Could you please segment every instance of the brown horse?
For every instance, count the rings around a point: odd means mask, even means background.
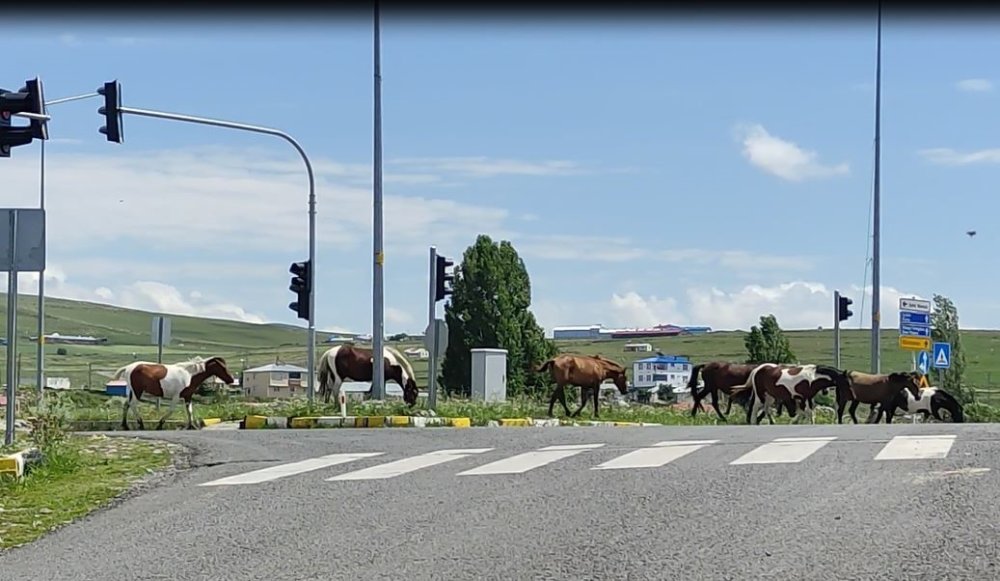
[[[734,399],[732,389],[736,386],[745,385],[749,378],[751,372],[756,368],[758,364],[744,364],[719,361],[713,361],[706,364],[695,365],[692,369],[692,373],[688,385],[694,402],[691,411],[692,418],[696,415],[698,409],[705,411],[701,402],[707,395],[711,395],[711,404],[720,419],[726,422],[731,410]],[[727,406],[725,414],[720,411],[718,403],[720,391],[727,395]],[[737,402],[745,407],[749,403],[749,393],[747,390]],[[699,372],[704,381],[704,387],[699,393],[697,389]],[[787,408],[789,416],[794,415],[793,408]],[[779,415],[784,404],[779,402],[778,411]],[[789,367],[787,364],[780,367]]]
[[[843,423],[842,418],[845,406],[850,402],[849,414],[855,424],[859,423],[855,412],[860,403],[871,404],[873,411],[878,404],[882,409],[892,406],[893,402],[902,391],[908,390],[914,399],[920,399],[919,375],[914,372],[897,372],[876,375],[855,371],[847,371],[848,384],[838,388],[836,392],[837,398],[837,409],[838,423]],[[893,414],[887,414],[886,423],[891,423]]]
[[[588,356],[564,354],[549,359],[536,370],[540,373],[549,371],[553,380],[557,384],[550,398],[548,413],[549,417],[553,417],[553,407],[558,397],[567,415],[571,417],[577,417],[585,406],[591,393],[593,400],[593,418],[599,418],[599,393],[601,383],[608,379],[612,380],[622,395],[627,393],[626,370],[622,365],[599,356]],[[566,402],[565,385],[575,385],[581,388],[581,405],[571,414]]]
[[[329,403],[333,395],[339,397],[342,384],[345,379],[371,382],[373,378],[373,353],[371,349],[359,348],[349,344],[344,344],[332,348],[322,355],[318,367],[318,382],[324,403]],[[404,400],[411,408],[417,403],[418,391],[414,372],[408,360],[394,348],[386,345],[383,358],[385,379],[394,381],[402,387]],[[332,389],[327,388],[330,378],[334,379]],[[365,395],[371,397],[371,387]]]
[[[187,417],[186,429],[194,430],[192,398],[198,387],[209,377],[218,377],[228,384],[234,383],[234,379],[228,370],[224,359],[220,357],[212,357],[206,360],[196,356],[193,360],[172,364],[162,364],[139,361],[119,368],[113,376],[113,380],[126,376],[127,394],[121,426],[123,430],[128,430],[127,416],[131,408],[141,431],[145,428],[137,406],[143,394],[170,400],[169,411],[158,421],[157,430],[162,429],[166,419],[172,414],[178,401],[182,398],[185,402]]]
[[[849,387],[847,372],[825,365],[793,365],[785,366],[766,363],[756,366],[743,386],[733,386],[732,392],[734,399],[749,390],[749,399],[750,403],[747,407],[747,423],[760,423],[771,401],[781,402],[788,410],[795,410],[794,423],[798,423],[800,419],[805,413],[807,405],[814,399],[817,394],[833,387],[839,390]],[[758,407],[758,401],[763,408],[759,414],[754,417]]]

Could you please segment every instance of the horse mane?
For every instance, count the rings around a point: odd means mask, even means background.
[[[183,361],[172,364],[183,368],[193,374],[204,371],[207,361],[213,358],[204,359],[196,354],[193,358]]]
[[[385,350],[392,354],[409,378],[416,382],[416,377],[413,369],[410,363],[398,350],[391,346],[384,345]]]

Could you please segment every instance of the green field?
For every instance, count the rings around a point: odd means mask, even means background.
[[[104,305],[50,298],[46,302],[46,333],[108,337],[108,345],[88,346],[46,344],[45,349],[47,377],[69,377],[74,388],[89,385],[100,388],[113,370],[135,359],[156,360],[156,347],[150,344],[151,313]],[[304,366],[306,358],[306,329],[283,325],[263,325],[171,315],[173,342],[164,351],[164,361],[178,361],[194,355],[220,355],[226,358],[232,371],[272,363],[278,358],[284,362]],[[697,363],[715,359],[741,361],[746,357],[741,332],[718,332],[705,335],[641,340],[666,353],[687,356]],[[1000,383],[1000,360],[996,357],[1000,342],[1000,331],[969,331],[962,334],[967,361],[966,384],[988,391],[994,383]],[[36,334],[35,298],[22,295],[19,299],[18,326],[21,385],[34,384],[36,345],[26,337]],[[832,363],[832,330],[787,331],[793,349],[801,362]],[[600,354],[626,364],[651,354],[623,351],[625,340],[610,341],[560,341],[560,350],[587,354]],[[842,366],[851,369],[869,370],[869,332],[854,329],[842,332]],[[897,348],[897,333],[891,329],[882,332],[883,370],[910,369],[910,354]],[[412,361],[420,387],[426,386],[426,360]],[[330,347],[321,343],[330,335],[318,332],[318,354]],[[394,343],[400,350],[416,345],[416,340]]]

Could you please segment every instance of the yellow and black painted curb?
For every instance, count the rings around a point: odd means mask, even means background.
[[[440,417],[398,416],[308,416],[296,417],[248,415],[240,422],[240,429],[298,429],[321,428],[365,428],[398,427],[428,427],[437,426],[461,428],[471,427],[471,418],[463,417],[450,418]]]
[[[42,453],[36,448],[30,448],[12,454],[0,456],[0,476],[12,476],[15,478],[21,478],[32,465],[39,463],[42,459]]]
[[[116,431],[120,430],[121,422],[120,418],[113,420],[74,420],[67,423],[68,431]],[[186,424],[186,420],[167,420],[164,425],[164,430],[174,430],[183,428]],[[201,428],[221,423],[225,420],[221,418],[205,418],[200,420],[196,420],[196,424]],[[147,430],[155,428],[156,420],[144,420]],[[134,420],[130,417],[129,420],[129,426],[131,430],[137,430]]]

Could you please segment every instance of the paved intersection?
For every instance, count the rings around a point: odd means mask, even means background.
[[[796,579],[983,579],[997,577],[998,473],[1000,469],[1000,429],[990,425],[895,424],[885,425],[635,428],[401,429],[147,433],[192,446],[195,466],[155,489],[55,533],[32,546],[0,556],[0,571],[15,578],[30,576],[54,579],[347,579],[359,576],[403,576],[413,579],[625,579],[695,579],[749,579],[771,574]],[[139,538],[153,544],[149,550],[135,550]]]

